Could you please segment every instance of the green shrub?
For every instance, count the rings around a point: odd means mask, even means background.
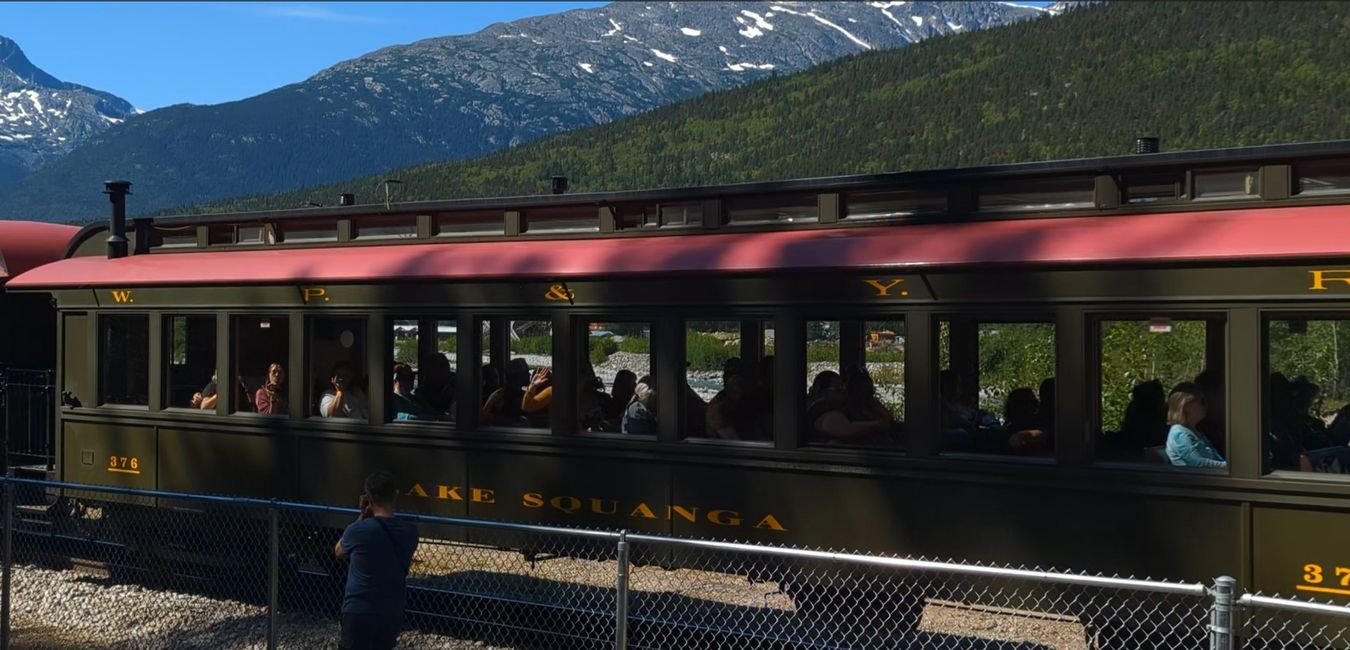
[[[630,336],[624,338],[624,340],[618,343],[618,350],[629,353],[646,354],[650,354],[650,339],[646,337]]]
[[[589,342],[589,359],[593,366],[601,364],[621,348],[619,345],[612,337],[605,337],[601,338],[592,338]]]
[[[406,339],[396,340],[394,346],[394,362],[416,365],[419,357],[418,344],[418,339],[414,338],[408,338]]]
[[[552,337],[545,335],[538,335],[534,336],[524,336],[511,342],[511,355],[526,354],[546,355],[552,353]]]
[[[686,359],[689,370],[698,371],[718,371],[722,369],[726,360],[739,355],[739,348],[734,345],[730,345],[715,336],[686,330]]]

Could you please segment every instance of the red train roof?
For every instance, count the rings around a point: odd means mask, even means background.
[[[1336,257],[1350,253],[1350,206],[1314,206],[1152,214],[1033,219],[861,228],[809,229],[746,233],[727,232],[661,237],[502,241],[153,254],[111,260],[100,257],[71,258],[34,269],[10,282],[12,287],[34,288],[219,284],[273,284],[624,276],[636,274],[717,272],[742,273],[820,269],[915,268],[1021,264],[1130,263]]]
[[[8,278],[18,275],[32,268],[61,258],[65,253],[67,246],[78,230],[76,227],[56,224],[20,221],[0,221],[0,284],[4,284]]]

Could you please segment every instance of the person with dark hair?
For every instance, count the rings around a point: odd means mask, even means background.
[[[516,357],[507,363],[504,378],[501,384],[489,392],[498,376],[491,366],[485,366],[484,379],[484,393],[487,397],[480,411],[480,424],[486,426],[521,426],[527,424],[522,405],[526,385],[532,380],[528,362],[523,358]]]
[[[1167,417],[1166,392],[1161,382],[1155,379],[1137,384],[1131,389],[1131,398],[1124,411],[1121,426],[1121,448],[1129,450],[1138,451],[1146,448],[1164,446],[1167,435]]]
[[[890,429],[891,421],[889,415],[884,419],[873,413],[863,413],[870,408],[859,398],[866,390],[854,372],[849,373],[855,382],[851,399],[849,383],[837,373],[826,369],[815,376],[808,391],[806,419],[809,432],[814,441],[862,444],[882,442]],[[850,409],[856,412],[852,418],[849,413]]]
[[[442,415],[451,413],[454,398],[455,384],[454,372],[450,369],[449,361],[444,354],[438,352],[424,358],[421,367],[417,373],[417,387],[409,394],[427,408]],[[434,419],[443,419],[441,416]]]
[[[415,375],[409,365],[402,363],[395,363],[393,371],[393,388],[389,406],[394,421],[441,420],[444,416],[415,398],[413,388]]]
[[[604,391],[604,383],[595,373],[593,365],[587,360],[583,360],[580,364],[579,380],[577,388],[577,421],[582,432],[619,432],[622,416],[620,411],[618,419],[610,419],[609,414],[613,413],[613,397]]]
[[[255,411],[263,414],[284,415],[288,413],[284,382],[286,378],[284,368],[281,363],[271,363],[268,368],[266,381],[262,387],[258,388],[254,395]],[[240,384],[244,385],[241,377]]]
[[[363,493],[359,496],[360,516],[346,528],[334,549],[337,558],[349,560],[349,564],[341,613],[341,634],[339,646],[342,650],[389,650],[395,647],[402,628],[406,601],[406,580],[418,542],[418,532],[413,524],[395,516],[395,507],[399,491],[395,478],[389,472],[377,471],[365,478]]]
[[[616,425],[621,423],[628,408],[632,402],[635,392],[636,386],[639,381],[635,373],[627,369],[621,369],[615,375],[611,386],[610,397],[605,415],[605,420]]]
[[[1192,384],[1200,390],[1205,401],[1207,414],[1204,420],[1197,424],[1197,430],[1204,435],[1219,454],[1223,455],[1226,449],[1225,396],[1223,388],[1223,374],[1214,368],[1206,368],[1194,378]]]
[[[353,380],[353,370],[350,363],[342,360],[334,365],[330,375],[331,387],[324,391],[320,400],[319,412],[321,416],[328,418],[347,418],[369,422],[369,403],[363,391]]]
[[[717,393],[709,403],[706,415],[706,433],[710,437],[732,440],[754,440],[757,435],[755,407],[743,364],[740,358],[731,357],[724,363],[723,380],[723,389]]]
[[[216,371],[213,371],[210,381],[200,392],[194,393],[191,399],[191,407],[207,411],[214,411],[219,401],[218,383],[218,376]]]
[[[1033,390],[1028,387],[1018,387],[1010,392],[1005,402],[1002,428],[1007,435],[1006,440],[1007,450],[1016,453],[1025,453],[1045,450],[1048,446],[1048,439],[1042,427],[1041,404]]]
[[[1204,393],[1194,383],[1184,382],[1175,387],[1168,399],[1168,422],[1171,426],[1165,446],[1165,454],[1174,466],[1224,469],[1228,466],[1226,461],[1203,434],[1196,430],[1196,426],[1206,417],[1207,411]]]

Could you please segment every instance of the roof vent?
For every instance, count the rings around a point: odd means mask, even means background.
[[[351,193],[343,193],[339,195],[339,206],[351,206],[355,205],[355,195]]]
[[[109,235],[106,241],[108,259],[115,259],[127,256],[126,221],[126,200],[131,184],[128,180],[107,180],[105,184],[105,189],[104,193],[108,195],[111,205]]]
[[[1159,153],[1161,149],[1160,144],[1160,139],[1155,136],[1136,137],[1134,144],[1134,154],[1148,154]]]
[[[552,194],[565,194],[568,189],[568,178],[565,176],[551,176],[551,190]]]

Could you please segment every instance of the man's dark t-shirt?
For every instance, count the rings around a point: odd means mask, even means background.
[[[349,567],[342,610],[342,614],[358,614],[402,616],[406,597],[406,578],[418,541],[417,528],[409,522],[391,517],[371,517],[349,524],[339,543],[349,558]]]

